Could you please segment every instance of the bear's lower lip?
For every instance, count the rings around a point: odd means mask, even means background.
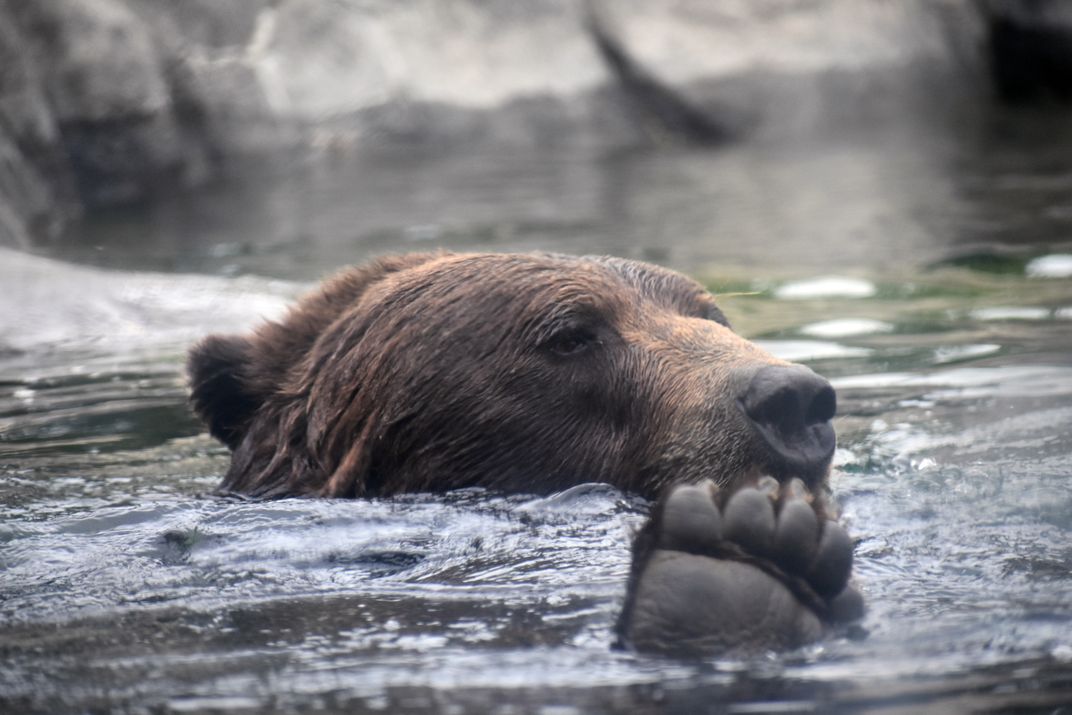
[[[780,434],[768,425],[753,423],[752,428],[760,439],[763,453],[758,469],[784,483],[796,478],[801,480],[813,490],[828,474],[836,446],[836,437],[834,429],[830,421],[811,425],[797,434],[790,436]]]

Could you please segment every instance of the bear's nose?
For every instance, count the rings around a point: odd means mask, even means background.
[[[739,406],[775,456],[771,468],[785,476],[800,476],[810,483],[821,479],[833,454],[836,442],[835,434],[830,421],[836,411],[836,395],[831,385],[808,368],[800,365],[785,366],[766,366],[755,372],[739,398]]]

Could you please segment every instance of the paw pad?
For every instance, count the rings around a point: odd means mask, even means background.
[[[723,536],[722,517],[714,501],[716,491],[713,483],[708,482],[698,485],[685,485],[674,489],[662,504],[662,529],[659,536],[659,546],[664,549],[691,552],[702,552],[706,544],[722,541]]]
[[[751,554],[761,557],[774,557],[775,534],[777,525],[773,502],[768,495],[757,489],[747,488],[738,491],[729,499],[724,508],[724,517],[725,523],[724,534],[725,538],[737,544]]]
[[[712,482],[675,487],[661,503],[658,548],[710,556],[714,558],[746,560],[777,576],[792,590],[833,621],[854,620],[862,615],[863,603],[859,593],[848,584],[853,560],[853,544],[845,530],[835,522],[822,517],[820,502],[811,494],[802,481],[795,479],[783,485],[766,476],[753,487],[741,488],[724,500]]]

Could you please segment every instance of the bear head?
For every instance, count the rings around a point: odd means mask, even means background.
[[[806,368],[781,361],[733,332],[711,294],[695,281],[663,268],[619,258],[543,255],[433,253],[391,257],[343,272],[300,301],[282,321],[266,323],[248,336],[210,336],[191,350],[188,367],[195,411],[234,453],[221,489],[260,498],[303,494],[354,498],[475,486],[547,494],[581,482],[605,482],[651,497],[670,484],[711,479],[722,484],[744,483],[766,473],[783,480],[798,476],[813,486],[826,478],[834,448],[835,395],[829,384]]]

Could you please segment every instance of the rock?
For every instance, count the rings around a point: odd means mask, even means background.
[[[58,130],[30,58],[29,47],[15,28],[14,18],[6,4],[0,3],[0,242],[7,245],[26,245],[32,234],[53,234],[65,220],[78,212],[69,173],[65,169],[62,153],[57,145]]]
[[[15,20],[24,34],[49,107],[59,131],[60,145],[67,158],[82,202],[89,208],[147,199],[160,184],[191,183],[204,175],[205,138],[184,130],[176,110],[167,65],[149,28],[120,0],[87,0],[75,4],[58,0],[43,0],[19,4]]]
[[[121,0],[87,0],[75,4],[61,0],[36,0],[32,4],[5,0],[0,1],[0,53],[4,69],[0,78],[0,239],[9,244],[23,244],[32,238],[46,238],[60,231],[65,223],[85,210],[148,199],[156,192],[199,182],[208,175],[211,140],[196,122],[197,113],[190,111],[191,98],[176,91],[174,58],[163,55],[154,32]]]
[[[831,0],[801,3],[765,0],[727,5],[700,1],[611,3],[605,0],[372,0],[246,0],[227,4],[213,0],[0,0],[0,241],[17,242],[48,236],[82,210],[137,201],[207,181],[223,160],[248,153],[269,154],[296,147],[331,153],[374,145],[564,144],[597,149],[644,143],[713,143],[753,133],[808,133],[837,121],[899,121],[946,101],[965,80],[985,35],[985,23],[973,0],[882,2]]]

